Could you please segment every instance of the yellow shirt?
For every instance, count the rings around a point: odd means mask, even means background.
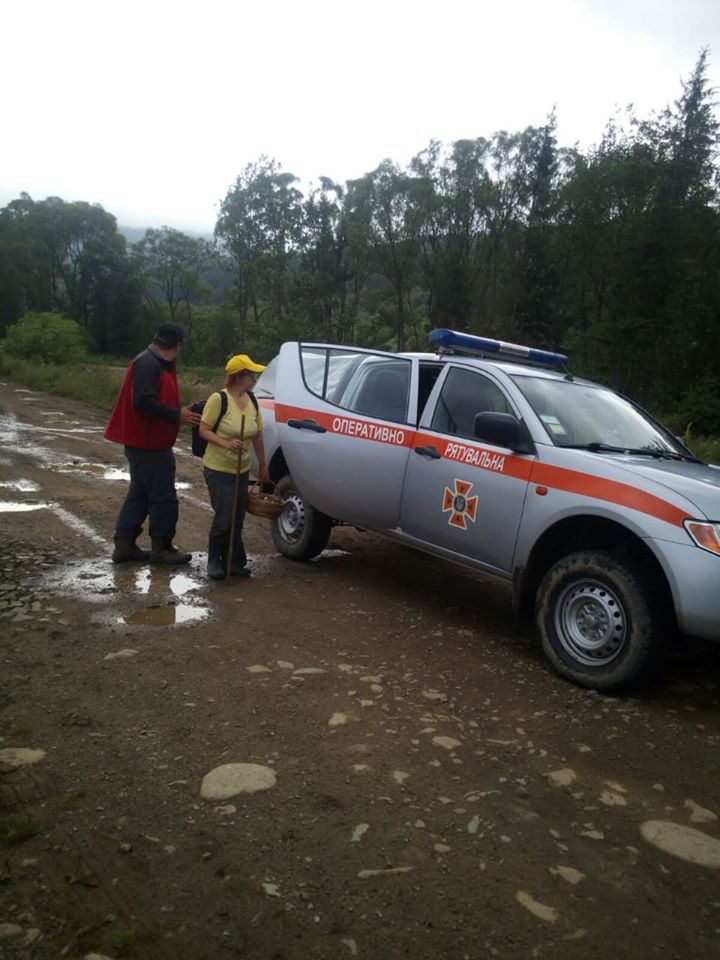
[[[242,454],[240,473],[247,473],[250,469],[250,441],[262,431],[264,425],[261,412],[256,410],[251,398],[246,396],[247,405],[242,411],[228,392],[224,390],[228,399],[228,407],[225,415],[218,425],[215,431],[221,438],[228,440],[239,439],[241,434],[241,418],[245,417],[244,430],[245,443]],[[208,442],[203,459],[204,466],[213,470],[235,474],[238,461],[238,453]],[[219,393],[214,393],[208,399],[203,410],[202,421],[212,430],[220,413],[221,401]]]

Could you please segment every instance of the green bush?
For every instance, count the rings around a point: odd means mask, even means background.
[[[83,331],[75,321],[67,319],[58,314],[45,312],[43,313],[27,313],[18,322],[7,329],[5,340],[2,345],[5,353],[16,358],[45,363],[60,364],[76,362],[84,357],[85,351]]]

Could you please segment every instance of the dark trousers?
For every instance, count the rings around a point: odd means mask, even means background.
[[[134,539],[141,531],[144,521],[149,516],[149,533],[152,539],[167,538],[170,542],[174,538],[178,517],[178,502],[175,487],[175,459],[172,450],[155,451],[125,446],[125,454],[130,468],[130,486],[116,523],[116,535],[130,534]]]
[[[233,502],[235,497],[236,475],[204,468],[204,474],[214,514],[209,536],[209,554],[228,559],[241,567],[246,564],[246,555],[242,539],[242,529],[246,511],[249,480],[249,473],[241,474],[238,480],[238,494],[235,521],[235,533],[233,543],[233,557],[227,558],[227,551],[229,544],[232,516]]]

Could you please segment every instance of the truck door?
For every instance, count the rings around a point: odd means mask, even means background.
[[[401,527],[404,533],[443,552],[473,559],[497,571],[510,572],[514,550],[534,456],[513,454],[510,450],[490,446],[474,437],[474,416],[484,410],[516,414],[508,397],[498,383],[482,372],[464,367],[449,365],[445,377],[438,381],[414,439],[408,465],[401,509]]]
[[[408,358],[367,350],[307,344],[287,343],[281,348],[276,379],[275,414],[281,446],[291,473],[301,492],[313,506],[335,519],[375,529],[394,528],[399,523],[401,490],[415,427],[408,422],[411,396],[417,397],[417,363]]]

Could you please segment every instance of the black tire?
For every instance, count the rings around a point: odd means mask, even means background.
[[[557,672],[566,679],[580,686],[601,691],[616,690],[637,680],[655,664],[664,646],[670,617],[661,596],[640,564],[628,558],[620,559],[605,551],[584,551],[564,557],[549,570],[540,584],[536,608],[536,616],[544,652]]]
[[[304,498],[290,475],[285,475],[276,485],[274,492],[286,501],[286,505],[281,515],[272,522],[272,535],[276,548],[286,557],[299,561],[309,560],[321,553],[328,541],[331,529],[331,520],[324,514],[312,507]]]

